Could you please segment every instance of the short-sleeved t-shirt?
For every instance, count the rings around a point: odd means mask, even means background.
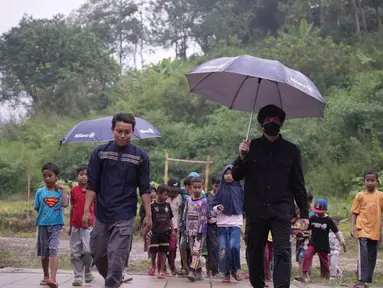
[[[173,213],[170,204],[166,202],[162,203],[158,203],[155,201],[151,204],[152,220],[153,225],[152,228],[152,233],[155,234],[161,234],[165,233],[172,228],[169,226],[170,219],[171,221],[173,217]]]
[[[356,222],[357,238],[367,238],[373,240],[379,240],[381,231],[381,214],[383,211],[383,192],[379,191],[372,192],[374,193],[366,192],[359,192],[356,196],[353,202],[352,209],[352,213],[357,215]]]
[[[330,253],[329,234],[330,230],[336,233],[339,231],[336,225],[332,219],[326,215],[321,217],[316,215],[310,217],[309,222],[309,229],[312,231],[310,240],[309,245],[314,247],[316,250],[325,252]]]
[[[173,221],[173,227],[174,229],[178,229],[180,220],[180,216],[179,209],[182,204],[182,197],[179,193],[177,196],[172,199],[169,196],[166,202],[170,204],[172,210],[173,216],[172,223]]]
[[[35,200],[34,207],[38,214],[35,223],[36,226],[64,225],[64,214],[62,204],[62,195],[63,191],[61,190],[55,191],[51,191],[44,187],[38,190],[35,196]]]
[[[85,228],[82,223],[82,219],[84,211],[86,199],[86,189],[82,188],[78,185],[74,187],[73,187],[71,191],[70,204],[71,202],[72,212],[70,222],[71,225],[76,228]],[[93,202],[90,208],[90,213],[92,217],[92,221],[91,225],[93,226],[94,218],[94,205]]]

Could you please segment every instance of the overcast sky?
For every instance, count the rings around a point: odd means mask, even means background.
[[[0,34],[8,31],[11,27],[16,26],[24,14],[32,15],[35,18],[49,18],[56,14],[60,13],[67,15],[73,10],[81,6],[86,1],[82,0],[0,0]],[[162,58],[174,57],[174,52],[170,51],[165,51],[161,49],[155,49],[155,52],[148,55],[144,55],[144,59],[150,63],[158,63]],[[0,109],[1,116],[5,116],[5,110],[10,110],[3,105]]]

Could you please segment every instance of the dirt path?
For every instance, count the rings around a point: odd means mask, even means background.
[[[35,251],[36,242],[35,238],[16,238],[0,237],[0,251],[11,251],[15,253],[30,255],[34,255]],[[138,261],[142,261],[147,259],[147,254],[143,252],[143,246],[144,248],[143,242],[138,239],[135,239],[130,256],[132,262]],[[69,240],[60,240],[60,254],[70,254],[70,244]]]
[[[35,251],[35,238],[16,238],[0,237],[0,251],[11,251],[15,253],[27,255],[34,255]],[[141,262],[147,260],[147,254],[143,250],[143,241],[139,238],[135,238],[133,243],[132,250],[130,254],[130,263],[137,262]],[[349,270],[351,271],[356,270],[357,262],[357,251],[349,251],[346,253],[342,253],[340,260],[340,266],[342,270]],[[60,240],[60,253],[65,254],[70,254],[70,245],[69,240]],[[377,271],[381,271],[383,268],[383,257],[378,257],[376,269]],[[246,264],[245,253],[245,249],[242,249],[241,254],[241,262]],[[318,257],[314,257],[314,267],[319,267],[319,262],[317,258]],[[295,254],[293,251],[293,265],[296,265],[295,258]]]

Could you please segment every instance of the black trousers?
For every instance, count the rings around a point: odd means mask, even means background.
[[[290,286],[291,268],[291,244],[290,240],[291,230],[291,223],[289,219],[274,218],[270,219],[247,219],[248,231],[248,248],[249,270],[249,276],[252,287],[261,288],[265,286],[264,265],[264,255],[265,245],[267,240],[268,232],[271,231],[273,240],[274,252],[274,261],[273,280],[275,288],[286,288]]]
[[[377,258],[378,246],[378,241],[365,238],[359,238],[358,241],[359,254],[358,259],[358,280],[367,283],[372,283],[374,270],[375,268]]]
[[[218,273],[218,264],[219,260],[218,253],[219,248],[217,236],[217,225],[215,224],[208,224],[208,229],[206,241],[207,241],[207,249],[208,253],[207,268],[208,272],[210,272],[214,275]]]

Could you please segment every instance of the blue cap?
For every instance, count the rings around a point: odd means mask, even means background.
[[[196,172],[192,172],[187,176],[190,177],[200,177],[200,175]]]
[[[327,211],[328,209],[328,205],[326,200],[324,199],[319,199],[315,201],[314,206],[312,210],[315,212],[319,213],[323,213]]]

